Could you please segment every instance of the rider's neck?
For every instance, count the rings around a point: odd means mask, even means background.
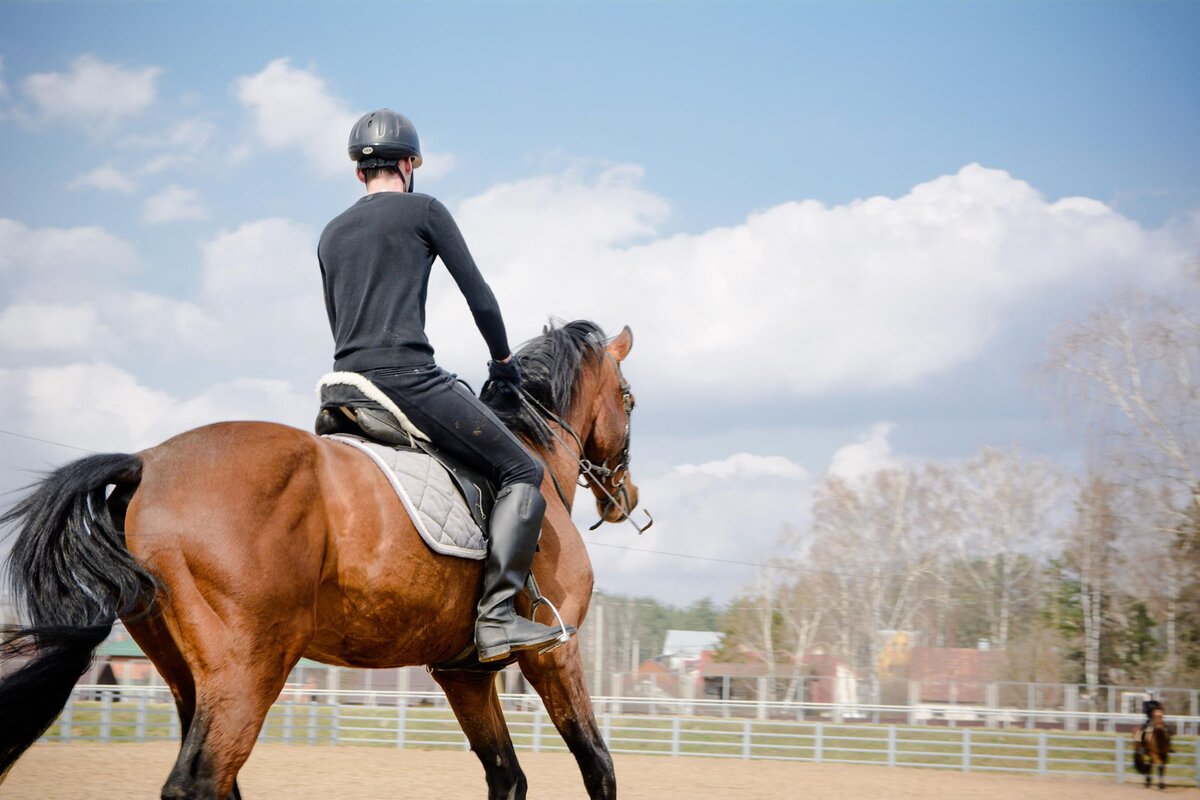
[[[407,192],[407,186],[405,178],[395,174],[383,174],[371,180],[366,186],[366,194],[374,194],[384,192]]]

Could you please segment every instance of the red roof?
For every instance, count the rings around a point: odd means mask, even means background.
[[[913,647],[909,667],[909,678],[915,680],[966,683],[986,683],[994,680],[1003,654],[998,651],[990,651],[967,648],[947,648]]]

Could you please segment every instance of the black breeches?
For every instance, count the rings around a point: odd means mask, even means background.
[[[388,395],[420,430],[427,435],[435,447],[467,465],[490,475],[499,488],[518,483],[529,483],[540,488],[543,472],[542,466],[525,447],[488,408],[451,374],[433,364],[424,366],[372,369],[361,372]]]

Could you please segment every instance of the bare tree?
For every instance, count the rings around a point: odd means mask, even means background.
[[[958,554],[958,566],[979,594],[988,624],[990,642],[1003,650],[1008,644],[1015,606],[1033,570],[1037,568],[1044,554],[1057,546],[1060,534],[1053,517],[1061,502],[1061,477],[1046,461],[1024,459],[1016,450],[985,448],[965,465],[950,485],[958,504],[958,523],[961,527],[954,539]]]
[[[1082,619],[1084,674],[1089,693],[1094,696],[1100,683],[1102,639],[1115,588],[1114,574],[1117,568],[1116,544],[1118,536],[1117,487],[1099,477],[1093,477],[1083,488],[1078,499],[1076,519],[1070,534],[1065,563],[1074,571],[1079,587],[1079,601]]]
[[[814,496],[812,561],[826,571],[827,588],[821,595],[831,601],[828,618],[840,627],[842,658],[848,658],[870,678],[874,698],[880,697],[878,663],[883,644],[881,631],[909,629],[923,600],[921,590],[932,571],[932,551],[917,529],[918,473],[912,469],[884,469],[855,482],[831,475],[817,489]]]
[[[1178,305],[1165,297],[1131,293],[1079,321],[1061,326],[1050,342],[1045,374],[1062,388],[1070,418],[1087,426],[1092,460],[1105,466],[1104,472],[1119,474],[1124,485],[1153,485],[1165,489],[1159,496],[1167,513],[1164,532],[1174,534],[1187,518],[1200,490],[1200,308]]]
[[[1044,375],[1061,388],[1069,418],[1087,427],[1090,468],[1156,502],[1129,522],[1138,530],[1164,537],[1161,590],[1165,591],[1165,673],[1173,677],[1180,669],[1179,617],[1182,603],[1200,560],[1200,542],[1194,541],[1195,520],[1200,517],[1200,308],[1195,289],[1200,286],[1200,271],[1197,267],[1193,285],[1181,287],[1174,296],[1127,293],[1081,320],[1061,326],[1050,342]]]

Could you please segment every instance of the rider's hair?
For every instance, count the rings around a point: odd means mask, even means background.
[[[391,174],[401,176],[402,174],[399,166],[366,168],[361,169],[368,183],[386,174]]]

